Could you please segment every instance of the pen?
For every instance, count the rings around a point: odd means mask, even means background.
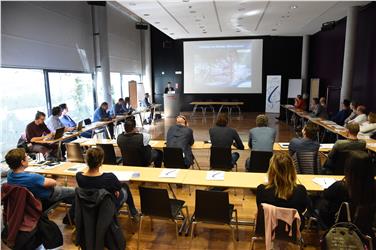
[[[173,170],[168,172],[165,174],[168,175],[171,173],[175,172],[177,170]]]
[[[213,174],[212,177],[213,178],[218,174],[222,173],[221,172],[217,172]]]

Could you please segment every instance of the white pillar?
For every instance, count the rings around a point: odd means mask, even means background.
[[[308,91],[308,87],[307,89],[308,83],[308,73],[309,55],[309,35],[305,35],[303,36],[302,47],[302,57],[301,70],[302,88],[303,93],[307,93]]]
[[[144,85],[145,92],[150,94],[151,100],[153,99],[152,91],[152,87],[151,66],[151,43],[150,38],[151,40],[150,31],[150,25],[147,30],[140,30],[141,44],[141,73],[142,71],[141,77],[141,81]]]
[[[342,104],[344,99],[351,99],[351,93],[353,77],[354,65],[355,46],[356,40],[357,16],[358,18],[358,6],[350,7],[347,12],[345,42],[344,55],[343,68],[342,79],[341,94],[340,99]]]

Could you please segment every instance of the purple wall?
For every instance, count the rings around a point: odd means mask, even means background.
[[[354,80],[353,78],[352,98],[366,105],[370,111],[376,111],[376,3],[372,2],[360,10],[358,18],[357,37],[355,57]],[[325,97],[327,86],[341,87],[346,25],[346,18],[337,22],[335,29],[328,31],[320,31],[310,37],[309,74],[309,78],[320,78],[320,95]],[[331,100],[328,100],[330,106]]]

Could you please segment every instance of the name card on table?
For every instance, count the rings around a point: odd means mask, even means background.
[[[112,171],[112,172],[121,182],[128,181],[133,178],[136,178],[140,176],[140,174],[139,172],[131,171]]]
[[[315,177],[317,178],[313,178],[312,181],[319,185],[324,189],[328,188],[330,186],[335,182],[336,182],[336,180],[332,178],[327,178]]]
[[[206,181],[207,180],[222,181],[224,180],[225,172],[223,171],[207,171]]]
[[[179,169],[163,169],[160,174],[159,177],[162,178],[176,178],[179,172]]]

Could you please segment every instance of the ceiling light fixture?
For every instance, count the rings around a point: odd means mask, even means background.
[[[168,30],[168,28],[161,28],[164,30]]]
[[[191,0],[182,0],[182,1],[187,3],[188,2]]]
[[[239,8],[238,11],[244,11],[246,9],[244,8]]]
[[[290,9],[297,9],[299,7],[296,5],[292,5],[291,4]]]
[[[277,29],[272,29],[272,31],[277,31]]]
[[[137,4],[133,2],[130,2],[129,5],[131,6],[135,6]]]
[[[158,21],[153,24],[160,24],[160,22]]]
[[[190,11],[191,14],[195,14],[197,12],[193,10]]]
[[[201,20],[200,19],[196,19],[195,22],[200,22]]]
[[[150,14],[144,14],[144,16],[150,16]]]
[[[174,35],[174,33],[170,33],[170,35]]]
[[[246,16],[251,16],[259,14],[261,11],[259,10],[251,10],[253,11],[249,11],[243,14]]]

